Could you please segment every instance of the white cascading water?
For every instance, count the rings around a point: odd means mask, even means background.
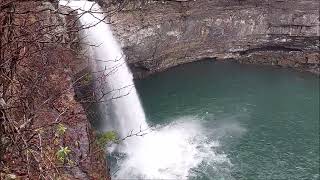
[[[142,137],[132,137],[127,139],[115,149],[111,150],[124,155],[119,158],[117,162],[117,168],[112,177],[116,179],[137,178],[184,179],[190,177],[190,170],[198,166],[206,159],[207,166],[212,166],[211,161],[213,164],[229,162],[225,155],[216,155],[212,149],[219,145],[217,142],[208,142],[207,137],[197,118],[195,117],[183,117],[168,125],[150,132]],[[109,24],[100,21],[104,19],[101,9],[97,4],[87,1],[60,1],[60,5],[65,5],[77,10],[80,15],[80,21],[82,25],[89,28],[85,29],[82,33],[86,43],[90,44],[90,57],[95,61],[94,68],[96,72],[103,72],[106,77],[106,83],[101,83],[96,87],[99,94],[102,95],[101,91],[105,92],[109,92],[104,96],[104,100],[109,102],[106,106],[102,106],[105,112],[106,127],[102,128],[106,131],[111,130],[118,132],[121,137],[125,137],[131,132],[135,132],[148,129],[149,127],[146,122],[145,115],[135,88],[132,75],[126,64],[124,56],[120,46],[113,36]],[[83,13],[89,11],[95,13]]]
[[[135,132],[140,130],[144,130],[148,127],[145,120],[145,115],[136,91],[133,80],[133,77],[129,69],[126,64],[125,59],[120,46],[113,36],[109,25],[103,21],[105,17],[100,8],[99,5],[93,2],[85,1],[75,1],[65,2],[60,1],[60,5],[63,3],[74,9],[77,9],[79,14],[81,14],[80,21],[84,28],[90,27],[83,32],[83,35],[87,44],[91,45],[91,57],[95,64],[94,70],[98,79],[97,90],[98,96],[104,96],[103,100],[110,104],[104,107],[108,108],[105,113],[108,126],[105,130],[117,130],[121,137],[128,135],[131,131]],[[116,121],[112,121],[111,119],[116,119]]]

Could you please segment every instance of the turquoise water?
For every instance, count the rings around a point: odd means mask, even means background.
[[[317,76],[307,73],[295,72],[291,70],[257,66],[226,63],[220,63],[209,60],[175,67],[169,70],[135,82],[148,120],[149,125],[165,125],[182,117],[190,116],[195,117],[206,128],[209,144],[210,140],[219,142],[219,146],[211,149],[217,154],[225,154],[230,163],[222,163],[206,162],[206,158],[196,167],[189,170],[189,179],[300,179],[319,179],[319,80]]]

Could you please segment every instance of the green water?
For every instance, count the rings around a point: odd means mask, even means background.
[[[229,168],[228,173],[218,167],[207,167],[205,162],[190,170],[190,179],[297,179],[319,179],[319,78],[308,73],[295,72],[291,70],[257,66],[223,63],[219,63],[209,60],[177,67],[136,82],[136,86],[140,96],[149,124],[157,125],[170,123],[175,117],[186,116],[197,116],[212,134],[212,138],[219,141],[220,146],[212,150],[217,152],[226,154],[232,165]]]

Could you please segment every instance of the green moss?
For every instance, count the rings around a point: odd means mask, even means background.
[[[116,143],[118,140],[118,134],[114,131],[107,131],[109,132],[102,133],[97,136],[97,138],[96,143],[101,147],[103,147],[111,143]]]

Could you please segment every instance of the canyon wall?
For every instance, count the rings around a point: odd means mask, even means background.
[[[110,18],[116,35],[120,40],[130,65],[136,77],[142,77],[155,72],[164,70],[170,67],[206,58],[213,58],[219,60],[228,60],[233,59],[241,63],[254,64],[263,64],[293,68],[304,71],[308,71],[319,74],[319,1],[315,0],[215,0],[179,1],[144,1],[144,3],[127,4],[120,12],[116,13]]]
[[[37,1],[8,1],[0,2],[0,91],[0,179],[109,179],[106,163],[104,148],[96,146],[96,135],[87,117],[86,111],[76,97],[75,86],[79,88],[85,81],[79,73],[89,66],[88,62],[77,52],[79,44],[78,31],[75,25],[76,14],[70,13],[70,9],[59,7],[57,3]]]

